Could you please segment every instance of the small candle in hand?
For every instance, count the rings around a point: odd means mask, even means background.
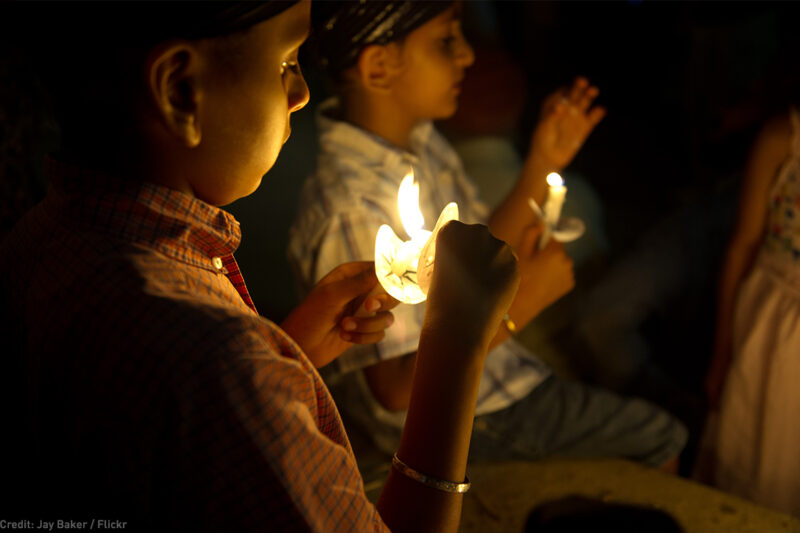
[[[558,173],[552,172],[547,176],[548,190],[548,195],[544,207],[544,216],[546,224],[552,229],[556,228],[559,220],[567,189],[564,184],[564,180]]]

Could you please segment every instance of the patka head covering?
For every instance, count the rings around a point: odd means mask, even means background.
[[[298,0],[274,0],[259,2],[215,0],[211,1],[191,2],[178,1],[158,3],[144,12],[153,17],[139,28],[154,39],[173,38],[199,39],[216,37],[235,33],[244,30],[281,13],[298,2]],[[142,3],[136,2],[129,6],[129,10],[134,13],[140,9]]]
[[[259,2],[214,0],[198,2],[180,1],[157,2],[111,1],[77,3],[69,2],[48,3],[39,8],[40,14],[31,14],[40,35],[52,43],[56,38],[69,48],[74,44],[80,46],[92,41],[100,49],[107,46],[116,47],[135,47],[150,46],[167,39],[182,38],[193,40],[223,36],[245,30],[279,14],[296,4],[298,0],[274,0]],[[107,42],[96,42],[99,38]]]
[[[65,131],[88,132],[102,119],[108,121],[127,112],[131,96],[128,92],[140,86],[140,67],[149,50],[160,43],[175,39],[194,40],[224,38],[241,33],[284,12],[298,1],[271,0],[264,2],[205,1],[201,2],[81,2],[21,3],[27,13],[26,24],[31,30],[28,39],[32,57],[51,99],[58,120]]]
[[[197,2],[133,2],[129,1],[81,2],[56,2],[43,5],[38,15],[31,9],[32,26],[37,29],[33,49],[41,51],[41,59],[55,76],[73,80],[77,75],[106,77],[107,72],[92,72],[98,70],[108,71],[118,67],[126,70],[129,58],[141,58],[147,50],[161,42],[173,39],[197,40],[227,36],[246,30],[281,13],[296,4],[297,0],[274,0],[263,2],[238,2],[221,0]],[[96,65],[103,65],[103,69],[97,69]]]
[[[444,0],[437,1],[413,0],[395,1],[367,0],[352,1],[333,0],[312,2],[312,32],[308,46],[312,60],[328,74],[334,76],[355,64],[362,49],[369,45],[376,44],[381,45],[401,39],[426,22],[452,6],[453,2]]]

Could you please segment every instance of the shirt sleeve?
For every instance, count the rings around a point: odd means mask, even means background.
[[[367,499],[353,453],[333,401],[315,370],[293,342],[275,328],[254,319],[257,327],[237,331],[218,346],[222,355],[210,358],[191,374],[179,391],[183,409],[182,467],[178,472],[184,477],[189,499],[197,507],[203,523],[198,525],[202,530],[347,532],[354,531],[388,531],[374,506]]]

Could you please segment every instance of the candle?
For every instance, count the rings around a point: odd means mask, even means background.
[[[538,219],[544,219],[545,223],[539,241],[539,249],[543,249],[547,244],[552,236],[556,241],[564,243],[573,241],[581,237],[585,230],[583,221],[575,217],[567,217],[561,218],[561,209],[565,200],[566,188],[560,174],[552,173],[547,176],[549,187],[547,200],[543,211],[532,197],[528,197],[528,204]]]
[[[543,212],[538,209],[538,206],[532,198],[529,198],[529,204],[534,211],[536,213],[544,219],[545,225],[539,240],[539,249],[543,249],[547,244],[552,234],[556,229],[558,225],[567,189],[564,185],[564,180],[558,173],[552,172],[546,178],[548,185],[548,195],[544,207]]]
[[[424,218],[419,209],[419,185],[413,182],[413,173],[409,173],[403,180],[398,191],[398,208],[402,224],[410,240],[402,241],[389,226],[384,224],[380,227],[376,236],[375,253],[375,268],[377,277],[382,287],[394,298],[404,303],[416,304],[425,300],[432,276],[435,253],[435,241],[439,231],[449,220],[458,220],[458,206],[452,202],[443,209],[432,232],[424,229]]]
[[[544,207],[544,215],[545,221],[552,231],[557,227],[564,201],[567,189],[564,184],[564,180],[558,173],[552,172],[546,178],[548,185],[548,195]]]

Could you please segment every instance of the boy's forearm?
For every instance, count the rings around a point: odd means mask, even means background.
[[[408,409],[412,390],[416,356],[416,351],[402,356],[379,362],[364,369],[365,378],[373,396],[384,409],[394,412]]]
[[[468,339],[463,331],[443,332],[432,329],[423,329],[416,362],[411,399],[398,455],[406,464],[425,474],[458,483],[464,479],[477,394],[489,339]],[[455,531],[458,526],[463,495],[434,490],[392,470],[378,502],[378,508],[383,518],[393,531],[421,530],[440,531]]]
[[[383,408],[393,412],[408,410],[412,391],[416,357],[416,351],[409,354],[378,363],[365,368],[364,372],[367,383],[373,396]],[[511,336],[506,326],[501,325],[498,329],[487,350],[491,351]]]
[[[526,160],[520,177],[510,192],[490,216],[489,227],[493,235],[511,244],[516,248],[520,241],[524,228],[536,219],[528,204],[528,197],[532,198],[542,207],[546,199],[547,188],[546,179],[547,174],[555,170],[534,156],[529,156]]]

